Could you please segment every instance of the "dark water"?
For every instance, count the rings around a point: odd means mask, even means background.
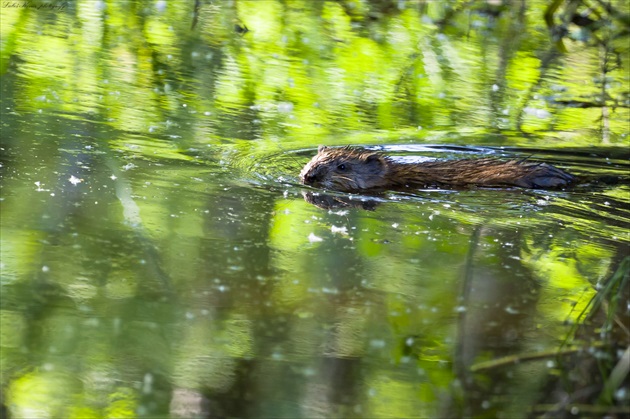
[[[601,371],[621,364],[628,337],[599,317],[593,301],[617,275],[626,275],[630,228],[627,50],[614,13],[598,9],[605,26],[570,26],[562,55],[543,18],[548,3],[477,2],[466,7],[446,2],[303,2],[245,1],[188,3],[76,1],[51,10],[2,5],[2,141],[0,362],[4,413],[13,418],[162,417],[524,417],[564,412],[576,416],[621,414],[628,405],[627,386],[617,383],[608,402],[596,389],[585,400],[582,382],[558,351],[584,346],[590,358],[583,363],[589,385],[607,378]],[[551,191],[515,189],[413,190],[354,196],[300,186],[298,173],[320,145],[363,145],[404,160],[498,157],[547,161],[587,180],[571,189]],[[616,321],[628,325],[627,295],[620,286]],[[630,13],[626,2],[611,2],[615,12]],[[619,184],[588,180],[621,176]]]

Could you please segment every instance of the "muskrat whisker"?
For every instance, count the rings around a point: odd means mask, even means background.
[[[353,179],[348,176],[339,175],[339,178],[348,182],[349,184],[356,185],[356,183]]]

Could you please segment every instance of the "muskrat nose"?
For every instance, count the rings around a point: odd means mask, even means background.
[[[308,173],[307,173],[303,175],[303,183],[306,184],[310,184],[314,183],[315,179],[315,178],[314,174]]]
[[[318,182],[321,178],[321,174],[318,170],[314,170],[311,168],[306,168],[300,173],[301,179],[303,184],[308,185],[313,185]]]

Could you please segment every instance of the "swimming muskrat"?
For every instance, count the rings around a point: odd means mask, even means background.
[[[317,154],[305,166],[299,175],[303,184],[346,192],[357,192],[367,190],[399,189],[409,187],[429,188],[434,187],[458,188],[474,186],[493,187],[515,186],[523,188],[550,189],[561,188],[575,182],[576,177],[560,169],[545,163],[533,163],[520,160],[503,160],[489,158],[436,161],[415,163],[398,162],[380,152],[347,146],[339,148],[320,146]]]

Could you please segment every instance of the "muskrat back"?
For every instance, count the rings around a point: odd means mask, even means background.
[[[368,190],[398,189],[408,187],[418,187],[422,188],[443,187],[451,188],[476,186],[493,187],[515,186],[524,188],[553,189],[568,186],[576,180],[574,176],[560,169],[545,163],[535,163],[513,160],[502,160],[490,158],[452,160],[412,163],[398,162],[379,152],[353,147],[332,148],[320,146],[317,154],[305,166],[299,175],[303,184],[346,192],[356,192]]]

